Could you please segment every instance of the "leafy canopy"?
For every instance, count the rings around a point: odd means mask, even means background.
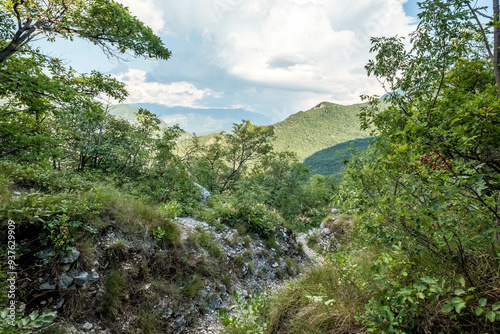
[[[154,34],[152,30],[130,13],[126,7],[112,0],[49,0],[45,1],[27,0],[1,0],[0,5],[0,21],[2,27],[0,31],[0,63],[4,61],[18,51],[25,52],[29,51],[28,43],[38,36],[43,36],[50,41],[55,41],[56,36],[72,40],[76,37],[85,39],[101,47],[104,52],[110,56],[119,56],[129,51],[135,56],[142,56],[167,60],[171,55],[170,51],[164,46],[160,38]]]

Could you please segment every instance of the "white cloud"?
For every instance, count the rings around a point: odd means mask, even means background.
[[[155,29],[177,40],[180,48],[192,52],[179,55],[174,52],[171,62],[158,64],[156,71],[165,73],[164,78],[174,72],[179,77],[186,76],[186,82],[194,78],[209,88],[219,77],[208,71],[200,71],[204,64],[217,68],[226,75],[224,83],[216,82],[219,91],[224,90],[224,100],[230,105],[243,105],[252,110],[258,110],[258,106],[262,104],[261,97],[253,94],[227,94],[223,85],[228,84],[228,90],[236,88],[230,86],[237,81],[241,86],[245,81],[249,87],[255,87],[260,92],[274,92],[276,96],[266,95],[265,100],[273,105],[268,106],[276,115],[291,114],[307,103],[312,106],[322,101],[311,102],[316,98],[339,103],[357,103],[361,94],[382,94],[380,84],[372,78],[367,78],[363,68],[370,57],[370,36],[381,36],[406,35],[413,30],[413,19],[404,15],[403,4],[408,0],[251,0],[150,0],[138,2],[131,0],[120,0],[131,7],[132,12],[149,24],[155,24]],[[174,83],[177,88],[194,91],[194,96],[201,99],[211,91],[194,88],[179,88],[190,84],[185,83]],[[168,67],[175,58],[177,70]],[[144,98],[152,93],[142,92]],[[193,63],[199,64],[195,70]]]
[[[122,4],[127,7],[128,7],[132,15],[136,16],[143,22],[148,26],[152,28],[155,33],[159,33],[163,30],[165,23],[163,19],[163,11],[155,4],[154,0],[143,0],[139,1],[135,0],[117,0]]]
[[[131,103],[154,103],[163,105],[168,107],[179,106],[197,108],[204,108],[196,102],[210,96],[221,96],[209,89],[198,89],[192,84],[184,81],[178,82],[173,82],[169,84],[164,84],[156,82],[147,82],[146,79],[147,72],[135,69],[129,69],[126,73],[114,76],[119,80],[123,81],[129,94],[126,102]]]

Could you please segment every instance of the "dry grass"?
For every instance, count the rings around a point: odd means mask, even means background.
[[[365,330],[354,318],[355,315],[363,313],[364,306],[371,297],[351,282],[341,282],[341,271],[333,264],[328,264],[310,270],[303,279],[288,288],[277,293],[272,300],[271,309],[271,323],[268,333],[359,333]],[[323,296],[322,301],[316,301],[305,296],[309,294],[315,296]],[[323,303],[329,300],[335,301],[327,306]]]

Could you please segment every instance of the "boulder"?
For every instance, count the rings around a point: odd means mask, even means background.
[[[59,278],[59,282],[58,286],[59,290],[67,290],[70,285],[72,284],[74,279],[70,276],[65,274]]]
[[[69,253],[68,254],[61,257],[60,259],[60,263],[65,264],[71,264],[75,262],[78,258],[80,254],[80,252],[74,247],[70,247],[65,250]]]

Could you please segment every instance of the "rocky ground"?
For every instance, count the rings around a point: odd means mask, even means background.
[[[271,242],[239,233],[236,229],[225,229],[221,230],[192,218],[178,218],[176,222],[181,229],[181,240],[187,250],[188,260],[195,264],[201,261],[208,256],[206,248],[194,247],[193,236],[209,235],[214,244],[222,246],[221,271],[219,279],[202,278],[203,289],[195,299],[178,302],[174,306],[167,295],[158,301],[154,309],[161,314],[162,321],[168,322],[169,333],[198,333],[203,334],[220,333],[222,326],[218,317],[218,311],[233,304],[232,293],[234,289],[240,296],[247,297],[258,291],[267,293],[278,288],[287,280],[295,278],[309,266],[323,262],[322,256],[307,246],[307,239],[313,237],[319,246],[317,250],[327,248],[331,243],[332,232],[325,226],[297,235],[285,228],[277,229],[275,239]],[[109,266],[118,266],[131,277],[137,278],[138,282],[133,289],[147,295],[152,282],[139,283],[137,270],[153,250],[155,246],[154,240],[144,239],[140,246],[129,240],[121,231],[110,228],[99,240],[96,245],[97,251],[108,255],[105,259],[97,258],[85,268],[77,264],[82,250],[73,248],[68,256],[59,259],[58,270],[40,272],[37,278],[39,291],[48,297],[36,299],[39,304],[48,308],[63,310],[68,303],[75,302],[74,295],[83,296],[83,300],[90,302],[103,294],[103,279]],[[121,324],[110,330],[107,324],[96,317],[80,317],[74,320],[68,319],[66,311],[65,327],[71,334],[96,333],[104,334],[117,333],[129,333],[131,324],[135,321],[135,309],[127,306],[134,298],[131,292],[121,297],[126,306],[124,314],[115,320]],[[110,249],[121,249],[112,257]],[[229,278],[223,282],[223,275]],[[216,271],[220,268],[211,268]]]

